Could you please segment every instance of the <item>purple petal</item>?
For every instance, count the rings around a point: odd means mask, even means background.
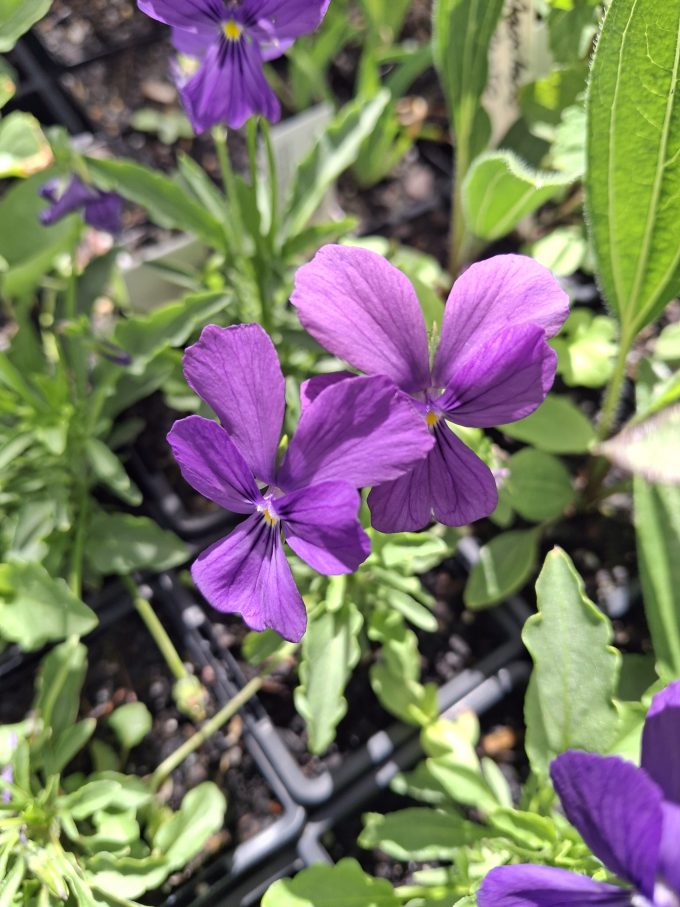
[[[232,129],[238,129],[253,115],[260,114],[270,121],[275,122],[280,118],[280,103],[264,76],[261,56],[256,42],[242,38],[235,41],[223,39],[209,46],[196,73],[179,86],[183,102],[194,131],[199,134],[216,124],[223,124]]]
[[[660,790],[643,770],[615,756],[603,756],[577,751],[567,751],[551,762],[551,777],[567,818],[579,832],[588,846],[610,871],[629,882],[651,900],[653,893],[662,829],[662,799]]]
[[[294,552],[321,574],[332,575],[354,572],[370,553],[370,540],[362,528],[357,518],[361,497],[353,487],[343,482],[325,482],[287,495],[275,501],[276,514],[282,519],[284,537]]]
[[[276,40],[283,41],[296,38],[315,30],[322,22],[331,0],[246,0],[243,4],[243,15],[251,33],[258,41],[267,40]]]
[[[64,217],[78,210],[97,198],[97,192],[94,188],[87,185],[77,176],[73,176],[61,196],[48,208],[42,211],[40,215],[40,220],[43,225],[50,226]]]
[[[632,892],[564,869],[542,866],[516,865],[493,868],[487,875],[477,893],[478,907],[580,907],[592,904],[601,907],[630,907],[632,900]]]
[[[285,384],[275,349],[267,333],[256,323],[225,328],[209,325],[202,331],[199,341],[185,350],[183,366],[188,384],[215,412],[232,440],[257,478],[268,483],[273,479],[285,405]]]
[[[172,29],[172,44],[179,53],[189,56],[202,57],[211,45],[219,42],[220,36],[216,23],[210,22],[209,24],[197,26],[194,32],[179,28]]]
[[[224,3],[220,0],[138,0],[139,9],[150,17],[173,27],[185,29],[192,32],[197,30],[202,26],[212,24],[216,25],[216,32],[224,16]]]
[[[547,338],[557,333],[568,314],[568,298],[550,272],[532,259],[522,255],[502,255],[471,265],[456,281],[447,300],[442,327],[442,333],[433,368],[433,384],[445,387],[455,372],[456,361],[468,356],[501,331],[509,327],[524,324],[535,324],[543,329]]]
[[[255,513],[244,521],[228,536],[204,551],[192,565],[191,571],[195,584],[210,604],[220,612],[238,612],[252,629],[260,631],[270,627],[290,642],[298,642],[304,633],[307,619],[305,606],[294,581],[283,550],[279,525],[271,526],[260,513]]]
[[[97,197],[85,202],[84,219],[93,228],[114,234],[120,233],[122,227],[122,221],[123,199],[115,192],[98,192]]]
[[[443,395],[434,402],[437,410],[444,412],[451,421],[464,426],[489,427],[518,420],[530,414],[542,403],[554,380],[557,360],[556,354],[545,340],[543,330],[538,326],[526,324],[504,330],[488,340],[454,370]]]
[[[430,386],[427,334],[422,312],[412,285],[405,275],[376,253],[358,248],[327,245],[320,250],[311,262],[298,270],[291,300],[305,329],[326,349],[365,373],[386,375],[405,391],[421,391]]]
[[[446,525],[455,526],[465,525],[489,515],[497,506],[498,496],[495,480],[490,470],[453,432],[440,422],[434,427],[435,444],[424,462],[417,464],[411,472],[396,480],[373,489],[368,498],[373,528],[385,533],[415,531],[423,528],[434,519]]]
[[[303,382],[300,387],[300,398],[301,412],[305,410],[308,405],[325,389],[343,380],[356,377],[353,372],[345,371],[340,371],[336,372],[315,376]]]
[[[281,468],[277,483],[285,492],[326,481],[344,481],[357,488],[392,480],[403,474],[432,447],[433,439],[422,416],[407,396],[385,377],[361,377],[339,382],[325,389],[303,412]]]
[[[660,877],[663,883],[675,893],[676,897],[680,899],[680,861],[678,857],[678,847],[680,840],[680,807],[673,803],[664,802],[663,807],[663,827],[657,872],[657,886]],[[677,899],[664,901],[660,898],[655,890],[654,904],[661,907],[664,903],[670,905],[679,903]]]
[[[647,715],[642,738],[641,764],[645,771],[661,787],[665,799],[680,804],[680,741],[680,681],[675,681],[655,695]]]
[[[215,422],[197,415],[191,415],[175,422],[167,437],[168,441],[185,480],[202,495],[230,511],[237,513],[251,513],[261,497],[253,476],[243,457],[229,437],[226,431]]]

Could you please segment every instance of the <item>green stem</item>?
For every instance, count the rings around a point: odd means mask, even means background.
[[[235,176],[229,156],[227,141],[227,132],[220,126],[213,126],[212,135],[216,150],[224,190],[228,205],[228,210],[226,214],[225,223],[234,246],[231,252],[240,253],[243,234],[243,226]]]
[[[129,576],[122,576],[121,578],[131,597],[135,608],[155,642],[169,669],[178,681],[192,676],[183,662],[170,638],[150,603],[141,593],[133,579]]]
[[[460,271],[464,260],[464,248],[466,244],[466,230],[462,199],[462,184],[469,165],[467,158],[469,138],[463,129],[456,135],[456,147],[455,170],[453,177],[451,204],[451,228],[449,258],[449,270],[454,280]]]
[[[178,766],[190,755],[201,746],[243,707],[262,686],[271,669],[264,671],[253,678],[227,703],[190,738],[182,745],[167,757],[155,770],[150,779],[150,786],[155,792]]]
[[[82,574],[89,500],[88,488],[85,476],[79,480],[78,492],[76,499],[76,517],[77,521],[75,537],[71,555],[68,581],[72,592],[79,599],[82,595]]]
[[[632,344],[632,337],[622,336],[613,372],[606,390],[602,408],[597,428],[597,441],[603,441],[609,434],[615,422],[619,406],[626,373],[627,358]]]

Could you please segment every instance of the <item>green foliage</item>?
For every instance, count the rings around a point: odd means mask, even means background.
[[[51,161],[51,152],[37,120],[29,114],[17,110],[0,120],[0,179],[12,177],[25,177],[41,169]]]
[[[615,436],[599,446],[598,450],[618,466],[650,482],[659,483],[680,484],[680,403],[665,408],[646,418],[629,423]]]
[[[0,729],[0,759],[11,768],[13,784],[3,786],[3,802],[0,814],[0,865],[4,881],[0,902],[7,907],[39,907],[64,901],[83,907],[99,904],[124,903],[132,906],[133,900],[160,886],[170,874],[182,868],[203,849],[209,837],[222,826],[226,805],[222,793],[210,781],[199,785],[186,794],[177,813],[158,802],[146,780],[112,770],[66,774],[69,764],[87,744],[95,730],[94,718],[75,723],[87,664],[85,647],[72,638],[53,649],[43,661],[38,677],[34,702],[28,719],[20,725]],[[141,702],[118,707],[108,721],[119,737],[124,754],[141,740],[150,727],[150,718]]]
[[[636,476],[634,483],[635,524],[639,567],[646,616],[653,643],[654,653],[661,670],[673,677],[680,676],[680,488],[676,486],[649,483],[643,476]]]
[[[162,529],[150,518],[120,513],[107,513],[98,510],[89,523],[87,559],[90,566],[102,575],[117,574],[126,575],[142,568],[151,568],[159,572],[184,563],[188,558],[188,548],[173,533]]]
[[[530,530],[514,530],[501,533],[480,549],[479,559],[472,568],[464,592],[464,599],[466,606],[472,609],[484,608],[497,603],[522,588],[531,577],[536,567],[538,554],[538,529]]]
[[[574,454],[587,452],[590,446],[595,440],[595,432],[592,424],[567,397],[550,394],[535,412],[520,421],[499,426],[502,431],[510,437],[528,444],[548,453],[561,454]]]
[[[316,865],[304,870],[293,879],[285,879],[275,882],[262,899],[262,907],[333,907],[338,904],[348,907],[399,907],[400,902],[388,881],[371,877],[364,872],[357,861],[353,859],[344,859],[334,866]]]
[[[474,234],[485,240],[494,240],[509,233],[521,219],[534,211],[544,203],[562,194],[571,181],[562,174],[547,173],[532,171],[508,150],[479,155],[468,170],[463,187],[463,206],[467,225]]]
[[[545,774],[551,758],[571,748],[603,752],[614,739],[618,726],[618,717],[613,701],[616,694],[620,667],[620,653],[611,647],[612,629],[608,619],[585,595],[582,581],[568,556],[558,548],[548,554],[537,584],[538,614],[528,619],[523,632],[523,640],[534,660],[534,668],[525,700],[526,747],[532,768],[537,774]]]
[[[347,681],[360,658],[361,650],[357,637],[363,625],[363,617],[352,602],[342,598],[342,592],[339,597],[340,607],[332,609],[328,607],[312,616],[303,640],[299,672],[300,685],[295,691],[295,705],[299,714],[306,720],[310,752],[324,753],[334,739],[337,725],[347,712],[347,703],[343,695]],[[345,580],[343,576],[332,578],[329,583],[329,594],[333,592],[333,585],[344,584]]]
[[[675,4],[660,4],[654,0],[612,0],[600,35],[592,67],[587,106],[588,125],[587,205],[598,274],[606,299],[619,318],[624,336],[629,341],[661,312],[670,299],[680,291],[680,253],[675,238],[680,212],[680,165],[677,150],[680,139],[680,107],[676,93],[680,59],[680,8]]]
[[[606,384],[612,373],[614,358],[617,351],[615,321],[606,315],[597,315],[585,308],[577,308],[572,311],[559,336],[551,342],[558,355],[558,372],[568,386],[600,387]]]
[[[0,53],[5,53],[12,50],[17,40],[30,29],[32,25],[44,16],[51,4],[51,0],[0,0]]]
[[[530,521],[539,522],[559,517],[573,500],[575,496],[569,473],[560,460],[550,454],[526,448],[512,456],[509,462],[510,475],[505,484],[510,504],[521,516]]]

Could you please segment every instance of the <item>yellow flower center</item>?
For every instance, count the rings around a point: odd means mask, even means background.
[[[241,37],[242,31],[241,26],[232,19],[229,19],[223,25],[223,32],[228,41],[237,41]]]
[[[262,511],[265,521],[271,526],[275,526],[279,521],[277,516],[271,513],[268,507]]]
[[[440,416],[436,413],[432,411],[428,411],[425,416],[426,424],[428,428],[432,428],[438,423]]]

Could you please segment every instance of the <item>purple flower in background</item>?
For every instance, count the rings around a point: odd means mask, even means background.
[[[568,751],[551,763],[551,776],[566,815],[595,855],[613,873],[635,889],[619,887],[559,868],[525,865],[497,867],[488,874],[478,893],[478,907],[581,907],[587,905],[610,907],[678,907],[680,901],[680,681],[676,681],[654,697],[644,727],[640,768],[617,757]]]
[[[94,228],[114,234],[120,232],[123,202],[120,196],[113,192],[104,192],[84,183],[78,176],[73,175],[65,190],[59,196],[59,181],[53,180],[43,185],[40,190],[40,196],[50,202],[50,207],[41,212],[40,220],[43,225],[49,226],[71,213],[82,209],[85,222]]]
[[[0,772],[0,779],[8,784],[12,784],[14,780],[14,773],[12,764],[11,763],[4,766]],[[17,748],[18,738],[15,732],[11,732],[9,742],[11,751]],[[9,802],[11,799],[11,794],[9,790],[3,789],[2,792],[2,802]]]
[[[433,518],[447,525],[463,525],[493,512],[497,502],[496,482],[489,468],[447,427],[445,419],[462,426],[489,427],[523,418],[538,408],[553,383],[557,357],[545,340],[557,332],[568,314],[568,298],[549,271],[530,258],[505,254],[470,266],[454,284],[446,304],[438,347],[431,367],[426,326],[414,288],[404,274],[376,253],[357,248],[328,245],[297,272],[292,302],[304,327],[323,347],[363,372],[387,376],[411,399],[436,441],[427,459],[417,462],[407,475],[373,489],[369,497],[373,526],[382,532],[414,531],[425,527]],[[313,400],[315,391],[312,378],[306,394]]]
[[[195,132],[199,133],[220,122],[231,128],[240,128],[251,115],[260,114],[273,122],[280,118],[279,102],[264,76],[262,64],[285,53],[296,38],[317,29],[323,18],[331,0],[172,0],[138,0],[139,8],[148,15],[173,27],[173,43],[179,52],[202,59],[198,70],[180,86],[183,101]]]
[[[291,641],[299,641],[306,627],[306,611],[285,557],[281,534],[295,553],[321,574],[352,573],[369,554],[370,543],[357,518],[360,499],[357,488],[399,477],[430,449],[433,440],[415,410],[387,378],[371,377],[338,382],[319,393],[314,402],[306,406],[281,465],[276,463],[285,405],[285,383],[272,341],[258,324],[223,328],[207,325],[197,343],[185,350],[184,371],[189,385],[216,412],[222,424],[193,414],[176,422],[167,437],[185,479],[203,495],[228,510],[248,516],[229,535],[204,551],[192,565],[192,577],[204,596],[217,611],[240,612],[247,623],[256,630],[272,628]]]

